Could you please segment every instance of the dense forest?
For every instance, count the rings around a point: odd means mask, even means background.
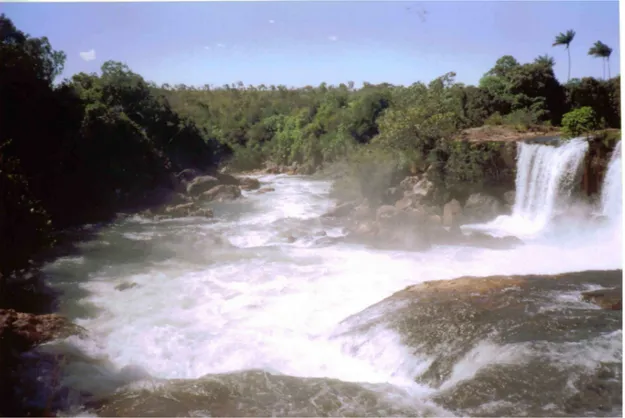
[[[225,85],[221,87],[157,86],[133,72],[123,63],[108,61],[102,65],[100,74],[77,74],[59,83],[54,82],[64,68],[65,53],[54,50],[46,38],[34,38],[20,31],[4,14],[0,20],[0,94],[2,98],[0,146],[0,277],[24,267],[36,252],[53,244],[54,232],[85,223],[107,220],[121,209],[135,208],[158,199],[160,191],[175,188],[179,171],[190,167],[207,173],[226,166],[231,170],[254,170],[271,163],[299,167],[298,173],[308,174],[334,163],[347,162],[361,182],[362,193],[378,179],[429,167],[450,187],[482,181],[490,157],[487,146],[478,152],[456,137],[462,130],[483,126],[504,126],[521,133],[551,126],[570,136],[607,128],[620,128],[620,77],[571,79],[562,85],[553,74],[554,60],[544,55],[529,63],[520,63],[512,56],[502,56],[475,86],[456,83],[453,71],[426,84],[419,81],[407,86],[365,84],[357,89],[353,83],[302,87]],[[609,63],[610,48],[599,42],[591,47],[588,54]],[[574,37],[573,30],[557,36],[553,46],[569,46]]]

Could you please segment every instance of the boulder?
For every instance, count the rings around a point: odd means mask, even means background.
[[[250,177],[244,177],[239,179],[239,185],[242,190],[255,190],[260,188],[260,182],[258,179]]]
[[[202,175],[202,173],[201,172],[197,170],[192,168],[188,168],[183,170],[177,174],[176,173],[176,178],[181,181],[191,182],[193,179]]]
[[[505,192],[503,195],[503,199],[506,204],[512,206],[515,204],[516,192],[517,191],[512,190]]]
[[[409,176],[400,182],[400,189],[404,192],[412,192],[413,189],[415,185],[419,182],[420,178],[419,176]]]
[[[218,178],[211,176],[200,176],[195,178],[187,184],[186,189],[187,194],[194,196],[198,196],[203,193],[210,190],[220,184],[220,180]]]
[[[189,212],[188,216],[191,217],[197,217],[212,218],[214,215],[212,209],[208,208],[199,208]]]
[[[481,193],[477,193],[470,195],[465,204],[462,212],[469,222],[484,222],[492,219],[503,213],[503,208],[501,202],[495,197]]]
[[[238,178],[230,174],[224,173],[216,173],[215,176],[220,184],[223,185],[234,185],[239,186],[241,182],[242,181]]]
[[[239,187],[235,185],[222,184],[211,188],[211,189],[200,194],[197,198],[201,201],[218,201],[220,202],[237,199],[237,198],[241,197],[241,191]]]
[[[192,202],[177,205],[169,206],[165,208],[164,213],[169,215],[181,217],[187,216],[190,211],[196,207],[194,202]]]
[[[269,187],[265,187],[258,190],[257,193],[262,194],[270,192],[275,191],[275,188]]]
[[[396,187],[391,187],[386,190],[383,198],[384,202],[388,202],[388,203],[397,201],[403,197],[404,193],[403,189]]]
[[[355,202],[347,202],[338,205],[334,208],[324,214],[323,217],[343,217],[348,216],[355,207]]]
[[[582,293],[582,300],[595,304],[606,310],[622,310],[622,287],[616,287],[614,288],[601,289]]]
[[[454,199],[444,205],[443,210],[443,215],[442,220],[443,226],[450,227],[454,228],[460,225],[463,221],[463,213],[462,206],[458,200]]]
[[[427,199],[431,198],[434,192],[434,185],[431,181],[426,178],[423,178],[413,186],[412,193],[413,194],[423,199]]]
[[[0,309],[0,338],[2,349],[15,349],[19,351],[27,350],[34,345],[43,343],[57,338],[61,338],[76,334],[81,334],[84,330],[73,324],[65,318],[56,314],[37,315],[29,313],[18,312],[12,309]],[[0,353],[0,359],[2,358],[4,353]]]
[[[133,288],[138,286],[138,284],[134,282],[124,282],[115,286],[115,290],[122,291]]]

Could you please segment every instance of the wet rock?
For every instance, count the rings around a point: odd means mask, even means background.
[[[417,182],[414,186],[411,193],[424,199],[428,199],[432,197],[435,189],[434,185],[428,178],[424,178]]]
[[[124,282],[120,284],[119,283],[116,287],[115,285],[115,290],[122,291],[133,288],[138,286],[138,284],[134,282]]]
[[[395,202],[403,197],[404,193],[404,192],[401,188],[395,187],[391,187],[386,190],[383,200],[386,202],[390,203]]]
[[[504,193],[503,197],[504,201],[507,205],[513,206],[515,203],[516,195],[516,191],[512,190]]]
[[[317,231],[314,235],[314,236],[321,237],[327,236],[327,232],[323,230],[319,231]]]
[[[275,188],[271,187],[265,187],[260,189],[256,192],[259,194],[262,194],[275,191]]]
[[[240,184],[239,184],[241,189],[246,191],[259,189],[260,187],[260,182],[258,179],[249,177],[244,177],[239,179]]]
[[[334,208],[322,215],[324,217],[343,217],[348,216],[355,207],[356,206],[355,202],[347,202],[338,205]]]
[[[183,170],[177,174],[176,175],[177,179],[188,182],[193,180],[195,178],[201,176],[202,173],[195,169],[189,168]]]
[[[188,216],[189,211],[196,208],[195,202],[188,202],[190,203],[178,204],[180,205],[170,206],[165,208],[164,213],[173,216],[177,216],[181,217]]]
[[[218,180],[220,185],[234,185],[239,186],[240,184],[240,179],[230,174],[224,173],[216,173],[215,176]]]
[[[197,196],[210,190],[220,184],[220,180],[215,177],[211,176],[200,176],[195,178],[187,184],[186,190],[187,194],[193,196]]]
[[[477,193],[470,195],[465,204],[463,209],[463,213],[466,219],[471,222],[484,222],[493,219],[502,213],[502,206],[500,201],[495,197],[481,193]]]
[[[194,217],[211,218],[215,215],[212,209],[208,208],[201,208],[190,211],[188,215],[190,217]]]
[[[400,182],[400,189],[404,192],[411,192],[416,184],[420,181],[420,177],[418,176],[409,176]]]
[[[443,226],[450,227],[454,227],[460,225],[463,221],[463,213],[462,206],[458,200],[454,199],[444,205],[443,210],[443,215],[442,220]]]
[[[473,232],[472,234],[466,235],[455,236],[456,240],[456,244],[460,244],[468,246],[474,246],[493,249],[510,249],[523,244],[522,240],[514,236],[496,237],[483,233]]]
[[[225,201],[234,200],[241,197],[241,191],[239,187],[235,185],[227,185],[223,184],[214,187],[207,191],[200,194],[197,198],[201,201],[217,201],[221,202]]]
[[[582,300],[595,304],[604,309],[611,310],[622,310],[622,287],[614,287],[616,288],[601,289],[582,293]]]
[[[0,309],[0,340],[2,348],[0,355],[0,360],[7,354],[6,350],[11,350],[24,351],[35,345],[43,343],[57,338],[61,338],[76,334],[82,334],[83,330],[79,327],[73,324],[64,317],[54,314],[37,315],[28,313],[18,312],[12,309]]]

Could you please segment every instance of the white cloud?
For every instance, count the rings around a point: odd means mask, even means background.
[[[81,58],[85,61],[91,61],[96,59],[96,51],[93,49],[90,50],[85,52],[80,52],[79,54]]]
[[[332,35],[327,38],[331,41],[333,41],[333,42],[338,40],[338,37],[336,36]]]
[[[268,21],[270,24],[274,24],[275,22],[275,20],[271,19]]]
[[[225,48],[226,45],[222,43],[218,43],[215,45],[219,48]]]
[[[211,48],[211,46],[204,46],[205,51],[206,50],[210,50]]]

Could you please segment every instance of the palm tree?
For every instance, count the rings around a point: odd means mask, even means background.
[[[588,54],[597,58],[603,58],[603,76],[605,80],[605,64],[607,61],[608,71],[608,78],[610,78],[610,72],[609,59],[611,54],[613,50],[608,46],[600,41],[598,41],[589,49]]]
[[[537,64],[545,65],[545,66],[553,68],[555,65],[555,61],[553,57],[552,57],[547,54],[539,56],[533,61]]]
[[[551,45],[554,46],[565,45],[568,53],[568,76],[567,81],[570,80],[571,63],[570,52],[569,46],[576,34],[574,30],[569,30],[565,33],[561,33],[557,35],[553,44]]]

